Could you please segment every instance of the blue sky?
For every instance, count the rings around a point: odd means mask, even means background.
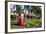
[[[14,9],[13,8],[13,6],[17,7],[16,6],[15,4],[10,4],[10,8]],[[23,8],[21,9],[24,9],[24,5],[19,5]]]
[[[10,8],[14,8],[12,7],[16,4],[10,4]]]

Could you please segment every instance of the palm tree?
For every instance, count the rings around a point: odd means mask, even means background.
[[[21,13],[21,6],[20,5],[16,5],[16,13]]]

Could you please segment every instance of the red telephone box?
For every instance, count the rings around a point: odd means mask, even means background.
[[[21,14],[19,17],[19,23],[18,21],[19,26],[24,26],[24,14]]]

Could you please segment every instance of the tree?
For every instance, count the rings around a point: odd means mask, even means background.
[[[22,13],[22,10],[21,5],[16,5],[16,12],[18,13]]]
[[[40,7],[42,6],[31,6],[32,10],[31,8],[32,12],[36,12],[37,16],[38,15],[40,14],[41,16],[41,8]]]
[[[41,12],[41,8],[40,7],[42,6],[31,6],[31,10],[34,14],[38,16],[39,14],[40,18],[42,13]]]
[[[15,16],[15,12],[16,13],[20,14],[22,11],[21,6],[19,5],[14,5],[13,8],[14,11],[12,11],[14,14]],[[16,6],[16,10],[14,10],[15,8]]]

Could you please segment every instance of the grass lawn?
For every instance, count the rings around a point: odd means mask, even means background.
[[[33,27],[42,22],[41,21],[40,19],[34,19],[36,18],[32,19],[28,19],[30,18],[26,19],[26,23],[25,21],[27,27],[30,26],[28,27],[32,26]]]
[[[41,19],[37,19],[33,18],[35,19],[27,18],[25,22],[25,27],[34,27],[38,24],[41,23]],[[16,20],[12,21],[11,22],[11,27],[14,28],[18,26],[16,22],[14,21]]]

